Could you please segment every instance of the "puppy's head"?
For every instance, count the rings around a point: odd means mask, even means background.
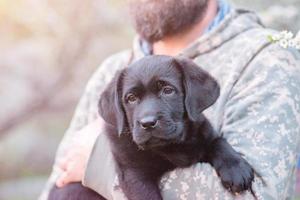
[[[185,136],[184,125],[187,120],[196,122],[200,120],[202,111],[214,103],[219,95],[219,87],[217,83],[208,73],[204,71],[189,59],[169,57],[170,56],[148,56],[132,64],[127,68],[117,73],[100,98],[99,107],[100,114],[106,122],[117,127],[119,134],[125,132],[129,132],[136,144],[145,148],[152,148],[175,142],[180,142]]]

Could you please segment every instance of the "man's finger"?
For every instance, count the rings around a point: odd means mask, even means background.
[[[57,179],[56,183],[57,187],[61,187],[59,188],[63,187],[68,184],[72,182],[74,182],[73,177],[69,172],[70,171],[66,171],[64,172],[63,172],[61,176]]]
[[[63,172],[60,177],[56,180],[56,186],[60,188],[64,186],[65,185],[64,180],[65,180],[67,175],[66,172]]]

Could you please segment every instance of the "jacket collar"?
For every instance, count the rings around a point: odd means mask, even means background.
[[[181,52],[178,56],[183,56],[191,58],[194,58],[199,55],[208,53],[213,50],[235,38],[237,36],[251,29],[258,28],[263,26],[260,20],[254,12],[242,9],[231,9],[230,13],[226,15],[223,21],[217,26],[210,31],[202,35],[190,45]],[[139,59],[145,56],[143,51],[141,47],[141,40],[137,35],[134,40],[133,47],[134,60]]]

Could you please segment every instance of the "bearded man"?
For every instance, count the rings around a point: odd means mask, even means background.
[[[261,179],[256,178],[253,184],[253,190],[259,199],[292,199],[294,189],[296,164],[300,138],[300,55],[292,49],[286,50],[268,40],[268,36],[277,32],[265,28],[255,13],[246,10],[236,9],[232,7],[224,0],[132,0],[129,5],[137,34],[131,49],[121,52],[110,57],[101,65],[88,84],[74,116],[70,127],[60,145],[51,177],[40,199],[46,199],[48,191],[56,182],[56,186],[62,187],[72,182],[80,182],[108,199],[118,200],[123,199],[117,180],[112,157],[107,140],[104,136],[102,122],[97,113],[97,104],[101,93],[116,71],[124,67],[129,63],[151,54],[176,56],[181,55],[191,58],[217,79],[221,87],[221,95],[215,104],[204,112],[216,131],[224,136],[235,149],[243,154],[246,159],[263,178],[267,184],[262,183]],[[163,198],[167,200],[182,199],[231,199],[236,198],[223,188],[218,177],[211,166],[207,164],[199,163],[189,168],[176,170],[165,175],[160,182]],[[242,199],[254,199],[249,192],[237,195]]]

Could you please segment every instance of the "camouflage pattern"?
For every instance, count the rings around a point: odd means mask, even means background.
[[[217,132],[224,135],[232,146],[238,151],[242,153],[246,159],[262,176],[266,182],[266,186],[256,177],[253,188],[259,199],[292,199],[294,194],[295,172],[299,149],[300,131],[300,54],[292,49],[283,49],[276,44],[272,44],[268,41],[267,36],[276,32],[264,28],[255,14],[244,10],[237,10],[233,10],[220,25],[210,32],[202,36],[189,47],[182,52],[183,55],[192,58],[203,68],[213,75],[218,81],[221,86],[221,94],[217,102],[211,107],[207,109],[204,113],[213,125]],[[165,175],[160,182],[163,198],[167,200],[206,199],[254,199],[249,192],[240,195],[234,196],[223,188],[217,175],[211,166],[207,164],[200,163],[188,168],[175,170]],[[124,51],[107,59],[91,79],[79,104],[70,127],[61,143],[57,156],[57,161],[68,146],[72,137],[76,136],[76,132],[97,117],[97,102],[101,92],[112,77],[116,70],[126,67],[132,54],[134,61],[144,56],[140,48],[139,40],[135,39],[133,51]],[[84,184],[100,193],[109,199],[120,200],[124,198],[118,184],[113,162],[105,134],[100,134],[97,140],[87,166]],[[53,172],[43,194],[40,199],[46,199],[47,192],[60,172],[55,166]]]

